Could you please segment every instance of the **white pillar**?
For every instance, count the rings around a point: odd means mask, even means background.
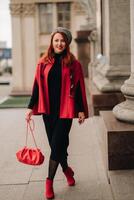
[[[13,91],[18,91],[22,89],[23,87],[23,75],[24,77],[23,70],[23,58],[22,41],[22,30],[21,17],[21,13],[22,5],[20,4],[11,4],[10,7],[12,18],[12,50],[13,68]]]
[[[37,49],[36,44],[36,36],[35,19],[35,5],[33,4],[23,4],[23,11],[22,22],[23,30],[22,34],[23,40],[23,72],[24,76],[23,79],[24,83],[23,88],[25,92],[29,92],[31,89],[35,72],[35,69],[37,60],[36,49]]]
[[[133,13],[134,7],[134,0],[130,0],[130,13],[131,19],[130,17],[131,23],[131,74],[129,79],[125,81],[124,85],[122,86],[121,90],[126,98],[126,101],[123,102],[119,104],[114,107],[113,112],[117,119],[128,122],[134,123],[134,11]]]
[[[36,49],[36,38],[35,17],[35,4],[29,3],[24,4],[20,3],[22,4],[10,4],[11,13],[12,17],[12,33],[13,41],[12,45],[13,49],[13,86],[12,93],[15,94],[26,94],[30,92],[31,90],[31,86],[33,82],[34,72],[35,74],[35,68],[37,60]]]
[[[99,65],[96,68],[96,76],[93,77],[93,80],[96,85],[100,91],[105,92],[116,91],[120,91],[120,87],[129,76],[130,74],[130,23],[129,25],[130,20],[129,15],[130,17],[130,5],[129,0],[127,1],[113,0],[103,0],[102,3],[102,21],[103,33],[102,37],[103,47],[103,51],[102,53],[107,57],[109,62],[105,66]]]

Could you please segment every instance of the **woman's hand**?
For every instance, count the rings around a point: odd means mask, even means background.
[[[32,120],[31,119],[31,117],[33,113],[32,114],[32,109],[27,109],[26,114],[26,118],[24,118],[28,121]]]
[[[82,124],[83,123],[85,119],[85,115],[84,112],[79,112],[78,115],[79,120],[78,118],[79,125],[80,124]]]

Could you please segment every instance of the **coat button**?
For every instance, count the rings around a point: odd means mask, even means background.
[[[72,77],[74,76],[70,75],[70,79],[72,79]]]
[[[71,90],[74,86],[74,84],[71,84]]]

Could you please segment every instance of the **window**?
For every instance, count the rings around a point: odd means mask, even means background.
[[[66,27],[66,28],[70,29],[70,3],[57,3],[57,22],[58,26]]]
[[[52,12],[53,8],[53,4],[51,3],[43,3],[45,4],[41,3],[43,4],[39,4],[39,19],[40,33],[51,33],[53,28],[53,14]]]
[[[40,33],[43,34],[47,34],[51,33],[53,29],[57,26],[62,26],[67,28],[70,29],[71,19],[71,14],[70,10],[71,4],[69,3],[39,3],[39,25]]]

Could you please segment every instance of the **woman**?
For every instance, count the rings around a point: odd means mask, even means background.
[[[67,157],[68,155],[67,150],[69,143],[69,134],[71,127],[73,118],[78,118],[78,121],[81,125],[88,116],[88,110],[86,98],[84,80],[81,66],[74,56],[70,51],[69,46],[71,42],[72,38],[71,32],[67,29],[62,27],[58,27],[51,35],[51,42],[46,54],[41,58],[37,66],[33,88],[32,95],[28,107],[26,114],[26,120],[30,120],[32,115],[42,114],[43,119],[51,151],[49,162],[48,176],[46,180],[46,190],[45,194],[47,199],[54,199],[53,181],[58,165],[60,164],[65,175],[69,186],[75,185],[74,173],[71,167],[68,166]]]

